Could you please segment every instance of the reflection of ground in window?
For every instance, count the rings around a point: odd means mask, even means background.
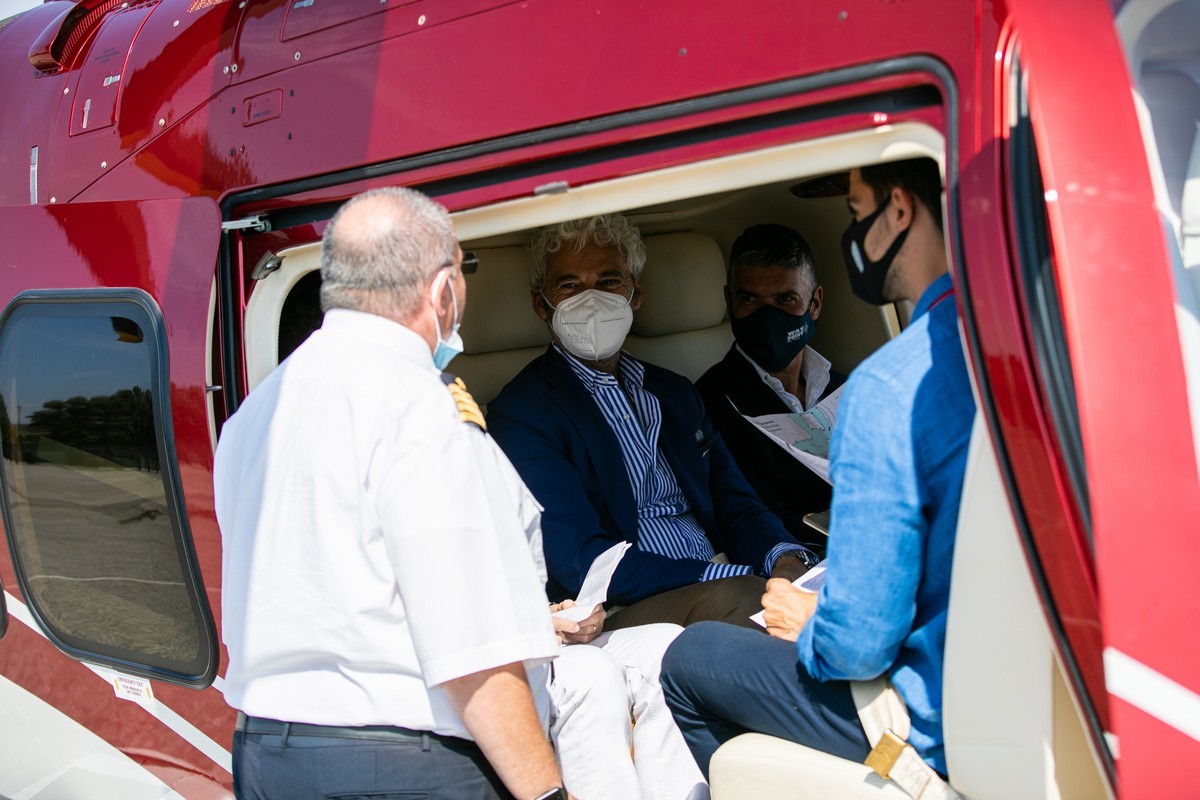
[[[20,467],[29,498],[23,503],[37,533],[36,542],[26,541],[21,552],[37,554],[38,568],[27,558],[27,579],[49,624],[65,635],[172,661],[189,661],[197,651],[198,641],[187,592],[181,577],[161,480],[118,466],[68,466],[44,462]]]

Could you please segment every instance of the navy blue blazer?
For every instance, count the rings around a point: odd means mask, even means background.
[[[618,440],[591,397],[559,353],[552,346],[517,375],[488,406],[487,426],[545,510],[542,519],[544,549],[550,580],[547,593],[555,600],[576,596],[594,559],[618,541],[633,542],[615,573],[607,596],[610,603],[626,605],[659,593],[698,582],[708,563],[698,559],[677,559],[638,550],[637,507]],[[694,514],[718,553],[725,552],[732,563],[752,566],[760,574],[766,554],[779,543],[797,543],[780,521],[756,496],[713,427],[700,396],[684,376],[645,363],[644,387],[661,403],[663,421],[659,445]]]

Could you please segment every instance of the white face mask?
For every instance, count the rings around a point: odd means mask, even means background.
[[[588,361],[600,361],[608,358],[619,352],[631,327],[634,314],[628,297],[595,289],[588,289],[565,300],[556,307],[553,306],[552,328],[563,346],[576,357]]]

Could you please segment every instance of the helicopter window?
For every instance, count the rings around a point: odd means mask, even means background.
[[[21,591],[41,626],[56,645],[75,657],[187,685],[208,684],[216,666],[215,636],[179,503],[180,492],[170,442],[169,382],[157,308],[148,296],[132,290],[68,294],[48,292],[18,298],[0,320],[0,418],[3,435],[2,482],[5,523]]]
[[[1015,58],[1012,77],[1018,102],[1011,132],[1011,167],[1019,259],[1035,350],[1035,359],[1050,415],[1057,433],[1066,470],[1089,543],[1092,539],[1089,491],[1082,442],[1074,376],[1067,347],[1067,338],[1053,255],[1042,175],[1028,103],[1026,76]]]

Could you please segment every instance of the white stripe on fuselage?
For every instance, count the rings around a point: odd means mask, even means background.
[[[156,698],[144,703],[134,703],[158,719],[175,733],[225,770],[232,773],[232,760],[231,753],[201,731],[175,711]],[[43,637],[47,638],[35,621],[27,606],[5,590],[4,595],[10,617],[21,622]],[[85,663],[83,664],[105,681],[111,690],[113,677],[118,673],[108,668]],[[224,683],[219,676],[213,684],[219,691],[223,691]]]
[[[1200,695],[1127,655],[1113,648],[1105,648],[1104,661],[1107,688],[1109,692],[1155,718],[1200,742]]]

